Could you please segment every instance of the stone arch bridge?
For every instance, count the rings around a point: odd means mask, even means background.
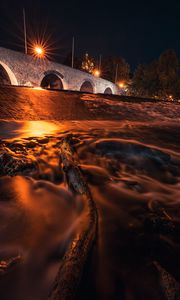
[[[0,47],[0,83],[24,86],[30,86],[46,88],[57,89],[61,90],[61,89],[96,93],[115,94],[119,94],[119,90],[117,86],[111,82],[94,76],[76,69],[73,69],[67,66],[42,59],[36,59],[32,56],[11,50]]]

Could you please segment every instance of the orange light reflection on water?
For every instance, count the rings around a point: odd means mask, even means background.
[[[19,137],[42,137],[42,136],[51,134],[56,133],[59,128],[56,124],[52,122],[40,121],[29,121],[25,122],[22,122],[22,126],[16,130],[15,131],[16,135],[17,133]]]

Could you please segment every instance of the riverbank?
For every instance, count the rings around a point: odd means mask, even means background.
[[[0,119],[27,120],[105,120],[132,120],[136,121],[153,120],[164,120],[165,118],[176,119],[180,118],[180,104],[176,102],[168,102],[149,99],[134,98],[120,96],[97,94],[87,94],[78,92],[64,91],[54,91],[32,88],[5,86],[0,87]]]

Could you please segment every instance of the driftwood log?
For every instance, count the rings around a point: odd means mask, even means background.
[[[78,160],[74,157],[76,156],[71,146],[69,137],[62,140],[60,147],[60,156],[61,162],[65,176],[67,182],[69,187],[75,195],[80,195],[85,203],[86,217],[81,227],[81,231],[77,233],[68,248],[64,257],[62,261],[57,275],[53,286],[49,296],[49,300],[67,300],[75,299],[76,294],[80,283],[87,257],[91,249],[96,236],[97,226],[97,212],[96,207],[89,189],[84,179],[78,164]]]

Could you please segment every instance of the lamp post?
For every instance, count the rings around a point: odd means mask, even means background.
[[[24,34],[24,40],[25,54],[27,54],[27,36],[26,23],[26,19],[25,10],[23,7],[23,20]]]
[[[116,65],[115,78],[115,85],[117,83],[118,71],[118,64]]]
[[[99,70],[101,70],[101,66],[102,56],[100,54],[99,59]]]
[[[72,41],[72,68],[74,68],[74,50],[75,40],[73,36]]]

